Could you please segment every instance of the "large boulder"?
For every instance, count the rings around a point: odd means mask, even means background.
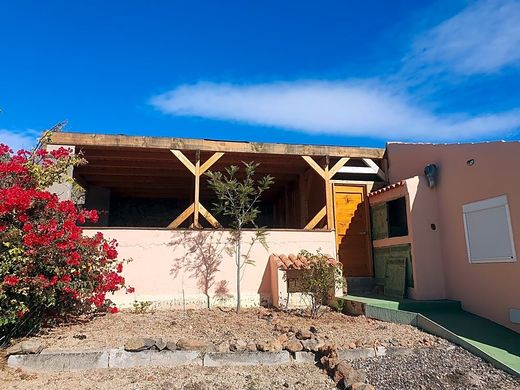
[[[6,350],[7,355],[31,354],[38,354],[42,351],[43,347],[42,343],[36,339],[29,339],[16,344],[12,346]]]

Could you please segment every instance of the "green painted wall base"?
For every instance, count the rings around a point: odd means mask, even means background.
[[[385,321],[413,325],[430,333],[448,340],[462,347],[508,373],[520,377],[520,334],[493,322],[462,310],[460,302],[447,300],[427,301],[416,301],[408,299],[396,300],[371,296],[356,296],[348,295],[344,298],[345,302],[345,311],[350,314],[358,315],[363,314],[368,317]]]

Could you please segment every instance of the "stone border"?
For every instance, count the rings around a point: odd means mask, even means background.
[[[267,365],[298,364],[316,364],[320,357],[320,353],[300,351],[292,355],[288,351],[266,352],[212,352],[204,353],[197,351],[178,350],[174,351],[165,350],[161,351],[149,350],[137,352],[129,352],[122,349],[96,350],[81,350],[77,351],[44,349],[40,354],[12,355],[8,357],[7,366],[14,368],[20,368],[31,371],[61,372],[94,369],[145,367],[157,366],[168,367],[191,365],[210,367]],[[392,348],[379,347],[373,348],[344,349],[335,351],[340,360],[352,360],[396,354],[414,353],[415,349],[405,348]]]

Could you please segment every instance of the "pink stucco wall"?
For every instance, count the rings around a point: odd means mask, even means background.
[[[520,331],[520,325],[510,322],[509,309],[520,308],[520,262],[471,264],[468,260],[462,210],[464,204],[495,197],[506,194],[508,199],[516,253],[520,253],[520,183],[518,171],[520,164],[520,142],[496,142],[492,143],[444,145],[388,143],[387,147],[390,183],[417,176],[419,181],[412,205],[413,221],[419,221],[413,230],[416,255],[428,259],[417,272],[417,276],[430,274],[432,267],[442,271],[433,274],[428,288],[444,297],[461,301],[465,309],[493,320],[516,331]],[[429,163],[435,163],[439,168],[438,185],[433,189],[425,188],[423,170]],[[434,233],[429,227],[431,220],[438,226]],[[475,164],[471,167],[465,162],[474,158]],[[444,274],[444,287],[442,278]]]
[[[187,230],[94,228],[85,230],[88,234],[101,230],[106,237],[115,238],[119,244],[118,248],[120,257],[133,259],[124,269],[123,275],[126,279],[128,285],[135,287],[135,294],[116,293],[112,298],[119,305],[130,305],[134,300],[158,302],[169,307],[182,307],[184,302],[189,307],[200,307],[205,305],[206,299],[198,287],[195,279],[191,277],[190,273],[181,271],[176,278],[169,272],[177,260],[187,258],[192,259],[199,254],[190,254],[190,250],[197,242],[205,246],[204,253],[213,252],[222,259],[215,281],[228,280],[231,294],[236,298],[236,269],[233,255],[226,252],[227,240],[230,236],[229,230]],[[272,299],[271,271],[268,266],[268,258],[271,253],[297,253],[303,249],[314,251],[318,249],[335,257],[335,235],[333,231],[269,230],[267,237],[267,249],[258,241],[251,245],[253,232],[245,231],[242,243],[242,253],[248,252],[255,264],[246,266],[241,284],[242,306],[259,305],[261,297]],[[234,305],[236,301],[232,297],[225,304]]]

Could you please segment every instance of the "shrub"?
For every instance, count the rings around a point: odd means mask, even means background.
[[[118,260],[117,243],[113,240],[107,240],[99,232],[92,237],[84,236],[82,230],[78,225],[87,221],[96,222],[99,216],[95,210],[79,210],[72,201],[60,201],[58,197],[45,189],[51,184],[65,178],[67,170],[72,166],[82,163],[82,158],[63,148],[49,152],[40,148],[32,152],[20,151],[15,154],[5,145],[0,144],[0,345],[5,343],[11,337],[36,331],[43,324],[48,324],[71,315],[88,312],[97,308],[103,308],[116,313],[118,309],[106,299],[106,294],[125,287],[125,280],[121,275],[124,261]]]
[[[308,268],[302,270],[301,281],[301,290],[303,295],[308,297],[310,301],[309,306],[311,318],[316,318],[322,305],[326,304],[334,299],[336,287],[342,286],[344,282],[343,280],[341,263],[335,261],[331,261],[330,257],[323,254],[319,251],[312,253],[303,249],[299,254],[305,257],[309,262]]]

